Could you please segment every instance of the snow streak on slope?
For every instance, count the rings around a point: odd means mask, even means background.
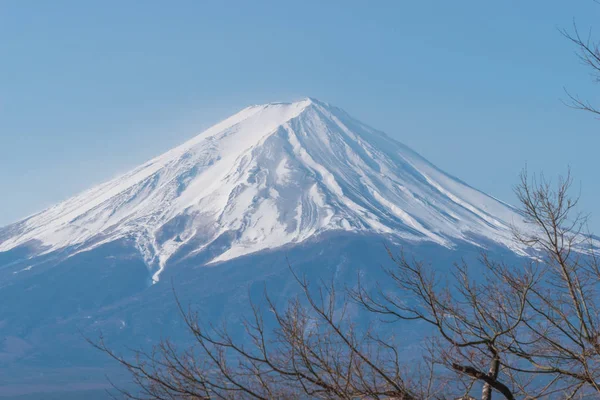
[[[344,111],[312,99],[294,103],[278,103],[249,107],[211,128],[184,144],[105,184],[101,185],[16,224],[0,229],[0,252],[32,241],[41,244],[44,252],[70,247],[82,252],[103,243],[123,238],[134,239],[150,267],[155,270],[155,281],[171,256],[178,252],[196,253],[215,243],[220,243],[213,263],[266,249],[299,242],[328,230],[360,231],[392,235],[409,240],[428,240],[448,247],[458,240],[476,242],[483,238],[510,246],[510,226],[522,220],[511,208],[449,176],[400,143],[350,117]]]

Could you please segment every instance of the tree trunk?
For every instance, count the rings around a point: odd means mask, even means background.
[[[499,359],[496,355],[492,360],[488,375],[495,380],[497,379],[499,371]],[[492,388],[489,383],[485,383],[482,390],[482,395],[481,400],[492,400]]]

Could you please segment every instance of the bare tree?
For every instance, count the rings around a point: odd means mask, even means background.
[[[377,336],[367,329],[358,329],[346,317],[346,309],[351,303],[342,300],[340,309],[334,285],[320,287],[315,295],[305,278],[294,275],[303,292],[306,306],[297,299],[291,300],[287,308],[280,312],[266,293],[268,311],[274,315],[277,328],[270,332],[266,331],[262,312],[252,304],[252,317],[244,322],[247,340],[236,343],[225,327],[201,326],[197,312],[184,308],[177,302],[187,327],[198,345],[180,353],[170,341],[162,341],[152,353],[136,352],[135,361],[129,361],[117,355],[101,340],[91,343],[114,358],[128,369],[139,389],[136,393],[119,390],[127,399],[299,399],[304,398],[335,399],[380,398],[404,400],[432,398],[442,388],[434,384],[432,369],[405,372],[397,348]]]
[[[581,33],[577,25],[573,22],[573,27],[570,31],[565,29],[560,30],[561,34],[574,44],[576,49],[576,55],[583,65],[588,68],[593,79],[596,83],[600,83],[600,42],[592,40],[591,29],[584,37]],[[595,114],[600,115],[600,110],[589,101],[581,98],[577,95],[572,95],[566,88],[565,91],[569,99],[565,104],[572,108],[586,111]]]
[[[455,264],[453,284],[440,285],[440,279],[421,262],[409,260],[403,255],[394,258],[396,266],[387,272],[399,290],[391,294],[381,289],[374,295],[359,287],[352,296],[371,312],[401,320],[421,320],[434,327],[437,334],[435,354],[442,363],[457,374],[457,379],[483,381],[482,399],[490,399],[492,391],[500,392],[507,400],[519,397],[538,398],[561,394],[570,399],[579,394],[600,393],[599,349],[600,319],[598,310],[600,273],[591,236],[583,231],[586,224],[586,217],[574,212],[578,200],[568,196],[572,181],[570,175],[558,181],[556,190],[545,178],[529,179],[525,172],[516,190],[525,217],[531,226],[525,231],[515,231],[515,239],[522,245],[533,250],[529,265],[507,265],[482,255],[483,270],[479,279],[473,279],[466,264]]]
[[[131,372],[140,392],[122,394],[131,399],[208,399],[219,398],[292,399],[309,398],[332,399],[492,399],[493,392],[506,399],[527,398],[580,398],[600,394],[600,331],[599,300],[600,270],[592,237],[584,231],[586,218],[576,212],[577,199],[569,196],[572,180],[569,174],[554,186],[544,178],[530,178],[524,172],[516,191],[528,228],[515,231],[515,240],[531,253],[523,264],[507,264],[482,253],[481,266],[475,271],[465,262],[455,264],[449,273],[440,273],[424,262],[412,259],[402,252],[398,256],[388,250],[394,264],[386,270],[392,284],[369,290],[360,280],[354,288],[337,293],[332,283],[312,289],[306,279],[292,271],[303,293],[302,298],[293,300],[281,311],[265,293],[268,312],[275,319],[275,329],[269,330],[259,307],[253,306],[252,318],[245,322],[246,340],[235,341],[225,327],[217,328],[200,323],[197,313],[178,304],[187,326],[197,345],[181,352],[169,341],[161,342],[150,354],[139,352],[134,360],[119,357],[100,340],[93,345],[113,356]],[[391,341],[390,336],[402,337],[402,330],[418,321],[428,327],[421,364],[417,366],[402,359],[402,344]],[[356,326],[347,314],[348,307],[356,305],[388,323],[383,330]]]

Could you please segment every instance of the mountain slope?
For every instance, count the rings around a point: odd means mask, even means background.
[[[116,366],[96,351],[81,337],[96,337],[100,331],[115,348],[148,348],[166,336],[182,347],[190,343],[173,295],[173,288],[184,304],[191,304],[209,322],[226,323],[233,333],[243,331],[242,317],[249,311],[250,298],[258,302],[266,289],[272,299],[282,306],[299,291],[287,263],[312,282],[331,279],[340,287],[352,287],[358,275],[366,286],[385,288],[389,280],[380,267],[391,263],[382,243],[428,262],[443,272],[454,261],[464,260],[475,266],[483,246],[499,261],[520,262],[521,248],[512,248],[511,225],[522,225],[521,217],[510,207],[449,176],[405,146],[334,107],[310,98],[291,104],[279,103],[248,107],[178,147],[125,174],[22,221],[0,229],[0,397],[30,394],[36,398],[48,398],[47,393],[106,387],[105,374]],[[422,332],[415,330],[402,339],[420,340]],[[127,381],[120,370],[109,374]]]
[[[521,223],[520,217],[508,206],[447,175],[408,148],[385,135],[357,121],[341,110],[313,99],[307,99],[290,104],[278,103],[249,107],[205,131],[186,143],[146,163],[130,172],[22,221],[0,230],[0,251],[6,251],[22,245],[36,245],[38,255],[69,247],[74,253],[89,250],[101,244],[125,238],[134,240],[156,280],[171,257],[183,249],[193,255],[218,240],[222,248],[213,258],[213,262],[228,260],[242,255],[301,241],[320,233],[331,230],[356,231],[390,235],[409,240],[435,242],[449,248],[459,241],[476,243],[484,239],[510,246],[510,226]]]

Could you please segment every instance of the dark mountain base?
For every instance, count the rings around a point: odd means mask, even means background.
[[[122,242],[107,244],[88,252],[68,257],[69,251],[28,260],[22,251],[0,253],[0,396],[19,399],[52,398],[60,392],[60,399],[77,398],[106,398],[107,375],[117,382],[127,382],[127,377],[118,366],[87,343],[83,337],[95,338],[102,331],[108,344],[115,349],[148,347],[167,336],[184,346],[192,340],[182,325],[182,319],[176,308],[173,289],[183,303],[196,307],[205,322],[226,322],[234,335],[242,333],[241,318],[248,313],[250,298],[260,304],[265,288],[278,305],[284,306],[287,300],[298,293],[298,287],[288,267],[287,258],[294,269],[316,284],[322,279],[335,282],[339,288],[354,286],[358,275],[369,285],[386,282],[382,267],[392,265],[385,248],[387,238],[345,233],[330,233],[301,244],[264,252],[213,265],[204,266],[205,255],[179,260],[176,264],[168,265],[157,284],[150,284],[151,273],[130,243]],[[405,250],[443,271],[462,258],[475,265],[481,249],[467,244],[451,250],[430,243],[418,244],[410,243]],[[418,343],[424,332],[418,325],[407,326],[403,341],[407,345]],[[489,250],[508,261],[520,262],[513,253],[497,247]],[[391,245],[394,251],[399,251],[400,243]],[[356,319],[366,318],[357,312]]]

